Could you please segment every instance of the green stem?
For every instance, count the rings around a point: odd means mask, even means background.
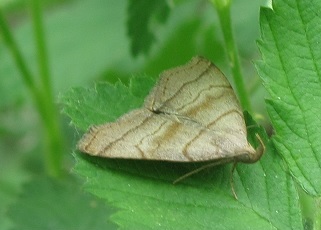
[[[45,161],[47,173],[53,177],[57,177],[61,174],[62,154],[63,145],[61,131],[58,116],[53,99],[52,89],[50,83],[50,78],[44,39],[43,35],[41,11],[37,0],[32,0],[31,4],[36,43],[38,58],[40,78],[40,81],[38,85],[34,76],[28,68],[26,63],[20,52],[6,21],[1,9],[0,10],[0,28],[5,42],[12,54],[17,67],[21,73],[22,78],[30,92],[34,101],[39,114],[45,129],[45,134],[46,148],[44,152],[45,154]]]
[[[50,74],[48,62],[48,58],[44,34],[43,18],[40,4],[39,0],[31,0],[30,2],[35,41],[37,52],[38,64],[40,80],[41,89],[41,93],[44,105],[42,113],[42,119],[44,124],[46,137],[45,139],[47,148],[45,154],[46,168],[49,174],[54,177],[58,177],[61,173],[61,167],[63,148],[63,140],[61,131],[60,127],[59,118],[56,109],[50,79]]]
[[[11,52],[14,60],[17,66],[21,73],[22,78],[32,95],[33,99],[34,100],[39,111],[37,112],[40,112],[42,105],[40,95],[40,93],[37,89],[33,78],[32,75],[23,59],[22,55],[19,50],[7,23],[0,7],[0,30],[2,31],[2,35],[6,44]]]
[[[49,68],[48,62],[48,58],[46,46],[44,35],[43,24],[41,10],[39,2],[39,0],[31,0],[31,13],[33,25],[35,40],[35,42],[37,50],[37,55],[39,67],[39,73],[41,77],[42,84],[42,88],[46,91],[47,96],[50,97],[50,100],[53,101],[53,96],[51,86]]]
[[[230,66],[232,71],[233,78],[235,83],[236,89],[242,108],[250,112],[252,111],[250,102],[245,86],[243,78],[240,64],[239,57],[236,45],[233,34],[231,21],[230,8],[230,0],[211,0],[217,11],[224,38]]]

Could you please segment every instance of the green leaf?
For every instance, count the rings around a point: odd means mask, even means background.
[[[277,150],[283,157],[296,181],[311,195],[321,195],[321,181],[319,175],[321,175],[321,147],[320,143],[321,129],[321,121],[320,117],[321,105],[321,85],[320,81],[321,75],[321,48],[320,44],[321,38],[321,2],[317,0],[303,0],[301,1],[289,0],[284,1],[278,0],[273,2],[273,10],[269,9],[261,9],[261,29],[262,39],[260,42],[260,49],[264,60],[258,64],[258,70],[266,88],[270,94],[270,98],[267,102],[267,108],[276,133],[273,140]]]
[[[127,26],[128,34],[131,39],[131,50],[133,55],[136,56],[140,53],[147,53],[149,50],[151,45],[155,38],[150,28],[153,17],[157,20],[164,23],[169,13],[169,7],[166,1],[151,0],[147,1],[143,0],[129,0],[128,15],[128,19]],[[155,30],[155,28],[152,29]]]
[[[238,164],[233,176],[235,189],[239,199],[235,200],[232,194],[230,183],[232,165],[224,165],[206,170],[175,185],[171,183],[180,176],[202,165],[197,163],[173,163],[153,161],[126,160],[106,159],[84,155],[77,152],[74,155],[77,161],[75,169],[76,173],[86,178],[85,189],[121,210],[112,215],[112,220],[124,229],[148,229],[152,228],[173,229],[231,229],[235,228],[242,229],[302,229],[301,217],[297,194],[290,175],[283,169],[281,159],[274,152],[273,146],[268,143],[265,133],[246,115],[247,122],[254,130],[250,132],[252,138],[257,131],[267,144],[267,151],[259,163],[248,165]],[[69,115],[76,126],[84,131],[91,124],[103,123],[114,120],[120,115],[121,111],[126,112],[130,109],[141,106],[143,98],[149,92],[145,89],[143,78],[132,80],[128,88],[119,83],[114,86],[108,84],[100,85],[93,89],[75,89],[66,94],[62,99],[65,104],[64,111]],[[131,94],[137,90],[140,83],[142,89],[146,94],[135,97]],[[104,106],[100,106],[104,100]],[[90,111],[94,108],[94,112]]]
[[[58,182],[45,177],[40,177],[28,183],[24,188],[23,193],[17,201],[9,210],[9,214],[14,224],[14,229],[26,229],[24,230],[41,229],[53,230],[60,229],[60,230],[67,229],[105,229],[116,228],[112,223],[108,223],[108,217],[112,210],[107,210],[101,200],[84,193],[79,189],[79,185],[72,177]]]
[[[0,165],[0,221],[0,229],[3,230],[11,229],[13,224],[11,220],[7,216],[8,207],[17,199],[18,195],[21,191],[21,185],[27,181],[30,177],[30,173],[23,167],[21,167],[22,162],[21,157],[19,158],[12,159],[12,155],[17,154],[17,151],[10,151],[10,150],[5,148],[0,144],[0,156],[1,160]],[[12,150],[12,142],[10,145],[11,149]]]
[[[93,88],[89,89],[79,88],[74,88],[65,94],[61,99],[65,105],[64,112],[74,119],[72,121],[76,127],[86,130],[91,125],[105,123],[103,122],[114,120],[124,113],[142,104],[144,99],[142,96],[147,94],[149,88],[155,82],[149,78],[136,78],[136,80],[130,82],[131,93],[128,93],[129,89],[119,81],[114,85],[107,83],[98,84]],[[141,88],[140,85],[146,86]],[[77,101],[73,100],[77,97]],[[123,105],[128,105],[127,107]]]

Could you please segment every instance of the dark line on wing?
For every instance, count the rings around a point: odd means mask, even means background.
[[[159,127],[158,129],[157,129],[152,133],[148,135],[146,135],[142,138],[141,139],[139,143],[140,144],[135,145],[135,146],[141,150],[139,147],[139,145],[142,144],[143,140],[147,138],[145,137],[156,135],[157,137],[156,133],[160,131],[164,126],[167,122],[166,119]],[[159,143],[156,148],[157,149],[159,145]],[[145,158],[146,160],[146,155]]]
[[[233,89],[230,85],[226,86],[214,85],[210,85],[209,87],[200,91],[199,92],[197,96],[190,102],[185,104],[176,110],[179,111],[183,109],[189,105],[194,104],[201,96],[205,91],[209,91],[215,88],[224,88],[229,89],[233,91]],[[220,97],[214,98],[217,99],[221,98],[222,95],[223,97],[223,93]]]
[[[205,73],[207,73],[211,66],[210,64],[201,74],[194,79],[190,81],[185,82],[172,96],[162,103],[165,104],[169,101],[176,97],[178,93],[179,93],[183,90],[182,89],[191,84],[198,81],[204,76],[205,76]],[[163,93],[164,92],[166,87],[164,87]]]
[[[104,152],[113,145],[119,141],[124,139],[124,137],[128,135],[133,131],[139,127],[145,124],[151,117],[149,117],[151,116],[147,117],[139,124],[130,129],[126,132],[120,137],[117,139],[116,139],[113,141],[108,145],[101,151],[99,152]]]
[[[190,145],[204,133],[202,132],[208,131],[209,129],[208,127],[212,126],[214,124],[219,120],[225,116],[234,112],[235,112],[241,116],[238,110],[232,109],[234,110],[227,111],[229,112],[224,113],[221,115],[214,121],[205,126],[205,128],[199,131],[199,133],[188,142],[185,146],[183,150],[183,155],[188,158],[191,159],[192,159],[191,156],[188,155],[188,152],[187,152]]]
[[[88,147],[91,146],[92,143],[95,138],[96,140],[96,137],[100,131],[97,126],[92,126],[89,128],[89,132],[86,134],[85,135],[83,139],[87,139],[90,134],[92,136],[88,142],[84,147],[84,150],[88,151]]]
[[[177,133],[176,129],[177,130],[181,124],[180,124],[177,122],[170,124],[168,128],[167,127],[164,133],[163,132],[162,138],[159,139],[159,145],[162,145],[160,144],[166,142],[171,139],[171,137],[172,137]]]
[[[144,153],[138,145],[135,145],[136,148],[140,153],[142,159],[147,159]]]
[[[203,97],[206,98],[199,103],[194,103],[197,105],[193,107],[191,105],[189,108],[185,113],[187,117],[195,117],[195,116],[199,111],[201,112],[213,105],[214,101],[216,101],[222,98],[226,95],[227,92],[222,92],[221,94],[216,97],[207,96]],[[184,108],[183,106],[182,110]],[[216,108],[211,108],[214,109]]]
[[[206,125],[206,129],[207,128],[218,122],[220,119],[228,115],[228,114],[235,113],[237,113],[243,120],[243,114],[238,111],[240,110],[233,109],[231,110],[230,110],[222,114],[216,119],[212,122]]]

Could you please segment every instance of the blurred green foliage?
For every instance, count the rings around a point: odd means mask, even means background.
[[[117,87],[125,87],[130,85],[131,76],[148,76],[148,79],[155,79],[162,70],[184,63],[194,55],[202,55],[213,61],[225,74],[230,80],[232,79],[218,17],[215,10],[209,1],[199,0],[149,2],[149,7],[145,7],[146,2],[130,0],[89,1],[81,0],[66,1],[60,0],[42,0],[44,35],[46,41],[51,84],[57,113],[63,109],[61,104],[70,92],[82,93],[85,86],[90,92],[95,86],[94,82],[106,82],[114,84],[120,79],[123,84],[117,83]],[[0,230],[13,229],[70,229],[91,226],[98,229],[117,228],[107,220],[112,213],[119,213],[111,218],[120,224],[122,215],[110,205],[104,205],[106,197],[99,195],[103,200],[82,191],[82,183],[72,171],[75,158],[71,156],[79,136],[79,130],[87,127],[87,123],[76,129],[70,125],[70,119],[64,115],[58,117],[64,140],[63,151],[63,176],[59,179],[49,179],[46,170],[44,155],[45,130],[39,114],[8,47],[5,43],[3,34],[0,29],[0,160]],[[233,0],[231,7],[232,24],[239,53],[245,82],[252,104],[255,118],[261,118],[260,123],[270,127],[263,100],[265,93],[252,62],[260,58],[256,42],[259,38],[259,9],[267,1]],[[20,1],[0,1],[0,9],[3,13],[25,62],[34,77],[39,74],[35,40],[30,13],[30,3],[36,0]],[[273,216],[276,226],[284,226],[288,223],[298,226],[297,218],[288,222],[276,221],[278,215],[262,214],[262,216]],[[87,169],[93,166],[82,161],[77,167],[78,174],[85,175],[79,168]],[[133,98],[129,108],[142,100],[143,91],[139,99]],[[295,212],[295,217],[300,216],[295,207],[289,207],[288,213]],[[316,6],[309,15],[318,15],[320,9]],[[288,184],[287,193],[293,195],[293,184]],[[310,215],[311,219],[305,218],[304,223],[311,223],[316,216]],[[262,75],[270,73],[265,68],[260,67]],[[282,183],[291,179],[282,174]],[[261,51],[269,50],[269,46],[265,44]],[[260,210],[265,205],[254,207],[253,210]],[[292,200],[287,206],[292,206],[297,200]],[[141,88],[147,89],[152,80]],[[239,173],[247,172],[245,166]],[[91,181],[91,185],[97,186],[96,181]],[[64,218],[72,213],[72,219]],[[261,225],[269,226],[262,220]],[[106,199],[114,203],[116,199]],[[220,196],[228,199],[225,193]],[[283,34],[282,27],[278,33]],[[293,1],[287,0],[290,6]],[[273,166],[280,170],[279,165]],[[73,117],[79,119],[79,114]],[[270,52],[263,52],[268,56]],[[233,200],[228,205],[233,205]],[[276,20],[275,24],[281,23]]]

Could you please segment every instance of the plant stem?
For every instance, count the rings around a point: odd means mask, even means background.
[[[46,47],[44,36],[43,24],[41,10],[39,3],[39,0],[31,0],[31,13],[33,25],[35,40],[35,42],[37,50],[37,55],[39,67],[39,73],[41,77],[42,85],[42,90],[47,91],[46,93],[49,98],[50,96],[51,102],[53,99],[51,98],[53,98],[51,86],[49,68],[48,61],[48,57]]]
[[[236,89],[242,108],[250,112],[252,111],[250,102],[245,86],[242,74],[241,69],[238,52],[237,49],[233,34],[231,20],[230,10],[231,0],[211,0],[217,11],[219,18],[220,24],[223,34],[224,38],[230,66],[232,71],[233,78],[235,83]]]
[[[48,62],[48,58],[44,34],[43,18],[40,4],[39,0],[31,0],[30,2],[32,19],[34,32],[35,42],[37,53],[39,73],[40,79],[39,79],[41,87],[41,95],[43,99],[44,106],[43,107],[43,111],[41,111],[43,123],[44,123],[46,137],[45,139],[47,147],[45,157],[46,168],[49,174],[54,177],[58,177],[61,173],[61,167],[63,148],[63,140],[61,131],[60,126],[59,118],[56,109],[50,79],[50,74]]]
[[[5,42],[12,54],[15,62],[17,66],[21,73],[23,80],[29,89],[35,102],[38,109],[39,111],[42,106],[41,100],[40,98],[40,94],[37,89],[33,78],[32,75],[23,59],[23,58],[19,50],[7,23],[0,7],[0,28],[2,31],[1,35],[2,34]]]
[[[39,79],[38,85],[35,77],[28,68],[26,63],[21,54],[11,32],[2,12],[0,8],[0,28],[3,34],[4,40],[12,54],[16,64],[21,73],[22,78],[30,92],[34,101],[37,110],[39,114],[44,127],[45,135],[46,148],[44,152],[45,154],[45,166],[48,174],[53,177],[58,177],[62,172],[62,154],[63,145],[61,132],[58,115],[55,106],[50,81],[50,76],[48,67],[45,41],[43,35],[42,16],[38,0],[31,0],[31,11],[33,18],[33,22],[38,58],[40,79]]]

